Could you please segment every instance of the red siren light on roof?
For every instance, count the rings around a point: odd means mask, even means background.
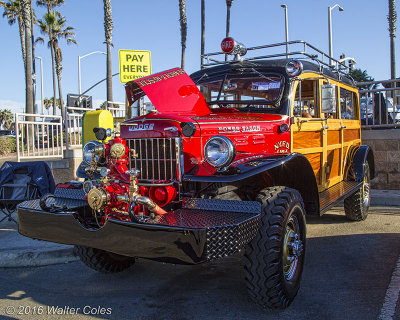
[[[232,38],[230,37],[226,37],[228,38],[224,38],[221,43],[221,48],[223,52],[227,54],[231,54],[241,56],[246,54],[247,53],[247,49],[246,48],[243,44],[236,41]]]
[[[222,51],[228,54],[232,52],[235,44],[235,42],[232,38],[228,37],[226,38],[224,38],[221,43],[221,47]]]

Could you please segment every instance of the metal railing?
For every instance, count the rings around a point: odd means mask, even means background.
[[[18,163],[21,159],[44,158],[63,158],[63,125],[61,116],[26,114],[16,113],[15,118],[17,158]]]
[[[359,89],[360,105],[360,113],[362,128],[368,129],[379,128],[391,128],[400,127],[400,107],[399,103],[400,99],[400,79],[391,79],[389,80],[364,82],[356,83]]]
[[[260,55],[252,57],[241,57],[241,61],[247,61],[271,59],[282,58],[300,58],[313,60],[319,64],[321,68],[323,66],[342,74],[348,74],[350,70],[349,66],[346,66],[345,62],[340,61],[332,57],[305,41],[301,40],[294,40],[294,41],[278,43],[246,48],[250,55],[254,50]],[[201,67],[207,67],[229,63],[232,61],[218,60],[214,58],[223,58],[227,54],[224,52],[214,52],[201,55],[201,60],[202,62]],[[283,53],[279,51],[284,48],[286,49]],[[263,51],[269,54],[259,54]]]
[[[116,102],[106,101],[106,109],[110,111],[115,118],[125,118],[126,111],[125,110],[125,103],[121,102]]]
[[[65,115],[64,127],[66,135],[66,145],[67,149],[74,148],[82,148],[82,122],[83,114],[88,111],[96,109],[83,108],[79,107],[72,107],[66,106],[65,109],[66,110]]]

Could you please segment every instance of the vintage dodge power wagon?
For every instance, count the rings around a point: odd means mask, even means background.
[[[132,81],[125,85],[130,106],[144,98],[149,99],[156,109],[147,114],[125,121],[115,128],[94,128],[97,139],[84,145],[84,158],[77,174],[86,181],[57,188],[55,193],[21,204],[18,209],[19,232],[28,237],[61,243],[75,245],[77,254],[90,267],[101,272],[118,272],[132,266],[137,257],[172,263],[197,264],[239,253],[243,255],[246,282],[251,298],[258,304],[272,308],[285,308],[292,302],[299,289],[306,249],[306,217],[321,214],[342,199],[346,218],[355,221],[367,219],[370,200],[370,179],[374,177],[374,158],[370,147],[361,144],[360,113],[358,91],[344,64],[302,41],[247,48],[231,38],[222,41],[222,52],[204,55],[202,69],[189,76],[180,67]],[[247,51],[258,52],[269,52],[250,58],[243,58]],[[224,61],[227,54],[235,55],[233,61]],[[277,50],[285,47],[290,49],[281,54]]]

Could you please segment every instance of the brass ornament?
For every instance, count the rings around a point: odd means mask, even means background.
[[[102,188],[94,188],[89,191],[89,192],[87,197],[89,206],[94,210],[98,211],[99,210],[108,204],[109,200],[109,195],[107,191]]]
[[[100,145],[96,145],[94,149],[94,154],[100,156],[100,157],[104,157],[105,155],[105,148],[104,144],[98,144]]]
[[[125,146],[122,144],[120,143],[116,143],[112,145],[110,149],[110,153],[111,157],[116,158],[120,158],[124,156],[125,154]]]

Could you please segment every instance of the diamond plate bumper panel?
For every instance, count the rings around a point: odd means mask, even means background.
[[[167,213],[159,221],[152,223],[136,223],[111,219],[100,229],[87,229],[79,222],[78,215],[79,210],[84,210],[86,203],[81,200],[58,198],[58,205],[66,205],[72,211],[64,212],[50,213],[41,210],[37,200],[22,203],[18,208],[19,232],[28,237],[67,244],[92,247],[128,256],[146,258],[166,262],[194,264],[212,260],[236,253],[252,240],[258,229],[260,214],[260,204],[256,202],[218,200],[198,199],[185,199],[181,208]]]

